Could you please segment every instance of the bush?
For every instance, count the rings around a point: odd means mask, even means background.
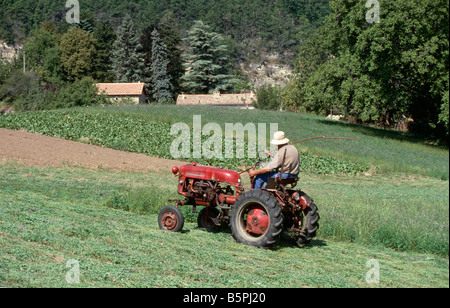
[[[22,110],[20,103],[17,107],[14,103],[16,101],[24,98],[31,93],[37,91],[39,88],[39,77],[35,74],[31,72],[24,73],[21,71],[14,71],[5,81],[3,85],[0,88],[0,99],[2,99],[6,102],[15,105],[14,107],[18,110]]]
[[[0,88],[0,99],[6,103],[14,106],[14,109],[18,111],[31,111],[51,109],[89,106],[92,105],[109,104],[110,102],[105,95],[98,95],[94,80],[89,77],[81,79],[69,84],[62,88],[51,84],[41,85],[42,81],[37,74],[30,72],[24,73],[20,71],[15,71],[8,77]]]
[[[281,94],[282,90],[280,86],[264,85],[257,89],[256,93],[257,97],[257,102],[255,102],[255,107],[259,109],[268,110],[278,110],[284,107],[284,103]]]
[[[97,89],[95,83],[93,79],[89,77],[85,77],[85,78],[77,80],[73,83],[68,85],[57,92],[56,92],[54,97],[51,103],[49,103],[46,109],[53,109],[62,108],[79,107],[88,106],[92,105],[109,104],[109,101],[106,96],[97,94]]]

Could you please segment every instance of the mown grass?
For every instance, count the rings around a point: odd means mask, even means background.
[[[341,241],[388,247],[401,251],[413,251],[438,254],[442,256],[448,256],[449,238],[449,192],[448,183],[428,178],[417,178],[406,175],[358,177],[324,176],[301,174],[301,182],[299,186],[315,200],[321,216],[319,235],[323,237]],[[137,184],[132,182],[133,176],[126,177],[128,185],[114,185],[115,178],[109,183],[108,171],[104,170],[104,180],[97,183],[87,180],[69,172],[65,173],[65,184],[48,182],[52,179],[46,179],[38,183],[33,180],[31,185],[27,185],[27,181],[9,181],[14,177],[12,173],[6,174],[3,178],[11,183],[2,186],[11,189],[16,185],[21,189],[33,191],[41,190],[53,198],[64,198],[67,193],[73,194],[85,203],[89,200],[82,189],[88,189],[93,203],[116,209],[142,214],[158,214],[163,207],[170,204],[167,200],[179,197],[176,192],[176,180],[168,170],[167,174],[149,174],[146,180]],[[196,222],[196,215],[190,212],[191,207],[185,207],[183,210],[188,221]],[[41,177],[38,171],[37,174],[29,173],[30,178]],[[249,182],[244,176],[243,182]]]
[[[327,235],[327,224],[332,223],[330,215],[335,208],[331,197],[326,198],[325,190],[342,191],[342,198],[349,198],[356,190],[349,188],[354,182],[344,182],[337,178],[311,175],[303,185],[316,199],[322,216],[321,231],[311,245],[301,250],[287,240],[280,241],[273,249],[264,250],[237,244],[227,230],[220,232],[208,232],[197,228],[191,216],[182,233],[162,232],[158,227],[156,214],[142,215],[139,208],[132,211],[117,210],[104,206],[119,193],[149,190],[146,199],[154,201],[148,208],[152,214],[165,204],[159,204],[167,197],[173,197],[175,178],[170,174],[114,172],[76,168],[34,168],[11,164],[5,164],[0,167],[0,286],[17,287],[253,287],[448,287],[448,257],[411,250],[400,252],[377,245],[363,245],[356,237],[353,243],[346,241],[336,241],[337,235]],[[68,284],[64,277],[67,273],[66,261],[74,259],[80,262],[80,285]],[[370,258],[380,262],[380,284],[368,284],[365,279],[368,269],[365,265]],[[432,190],[441,191],[440,181],[430,180],[425,184]],[[359,178],[360,185],[369,189],[373,178]],[[405,177],[397,191],[417,182]],[[379,184],[393,179],[380,177],[374,181]],[[377,213],[379,203],[371,205]],[[398,195],[391,196],[392,200],[398,199]],[[362,198],[363,192],[353,200]],[[443,207],[438,202],[434,207]]]
[[[314,199],[319,208],[319,212],[321,217],[319,234],[324,237],[347,242],[356,242],[362,244],[383,246],[402,251],[412,251],[432,253],[447,256],[449,252],[449,192],[448,183],[428,178],[417,178],[406,175],[359,177],[321,177],[303,173],[300,187]],[[165,200],[169,199],[170,193],[162,190],[160,194],[156,193],[154,187],[132,189],[117,192],[104,204],[112,208],[127,210],[139,213],[157,214]],[[185,215],[194,223],[196,216],[190,213],[184,208]]]

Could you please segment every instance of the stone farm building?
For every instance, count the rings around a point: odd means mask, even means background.
[[[100,83],[96,84],[99,94],[102,93],[106,95],[112,100],[114,104],[120,104],[123,100],[127,99],[136,104],[141,104],[145,103],[145,90],[144,83],[139,82],[137,83]]]
[[[177,101],[177,105],[199,105],[222,106],[231,106],[244,108],[253,109],[252,104],[256,100],[256,96],[254,92],[237,94],[222,94],[219,92],[215,92],[212,94],[182,94],[178,96]]]

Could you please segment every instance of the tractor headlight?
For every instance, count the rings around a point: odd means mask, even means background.
[[[300,194],[297,192],[295,192],[292,196],[292,197],[297,203],[300,199]]]
[[[175,165],[172,169],[172,173],[175,175],[177,175],[178,171],[179,173],[179,168],[176,166]]]

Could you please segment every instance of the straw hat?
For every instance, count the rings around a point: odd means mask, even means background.
[[[271,144],[276,145],[280,145],[289,143],[289,139],[285,138],[285,133],[283,131],[279,131],[274,133],[274,137],[272,141],[271,140]]]

